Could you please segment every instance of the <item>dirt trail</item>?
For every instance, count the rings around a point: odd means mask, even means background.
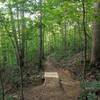
[[[36,88],[30,87],[29,87],[24,90],[25,100],[78,100],[78,96],[80,95],[80,82],[78,80],[74,80],[73,77],[74,76],[73,73],[68,70],[58,69],[56,69],[54,64],[52,62],[48,61],[45,64],[45,68],[46,66],[45,71],[48,72],[57,72],[59,76],[58,78],[56,77],[45,77],[45,81],[43,85],[35,87]]]

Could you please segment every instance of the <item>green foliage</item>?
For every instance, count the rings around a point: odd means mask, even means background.
[[[6,96],[7,100],[14,100],[12,96],[7,96],[7,98]]]
[[[45,54],[49,54],[51,53],[58,54],[58,58],[59,57],[59,53],[63,55],[64,54],[60,52],[62,51],[66,52],[66,57],[69,55],[74,54],[83,50],[84,46],[82,40],[83,42],[84,38],[82,28],[82,6],[81,1],[73,1],[75,0],[70,1],[52,0],[47,0],[49,1],[44,1],[42,4],[42,12],[43,16],[42,21],[43,25],[44,41],[44,46]],[[0,11],[1,11],[0,15],[1,22],[0,34],[4,35],[5,33],[5,37],[2,36],[2,40],[5,40],[3,45],[5,45],[4,48],[6,52],[7,59],[7,63],[8,65],[12,65],[16,64],[15,51],[13,45],[14,43],[12,45],[12,41],[13,39],[13,43],[15,41],[14,37],[13,30],[12,28],[16,27],[17,29],[23,22],[24,19],[25,28],[21,30],[20,29],[21,34],[23,33],[26,40],[25,47],[25,57],[27,61],[31,60],[35,57],[37,60],[38,56],[38,49],[39,45],[38,30],[39,23],[38,14],[37,14],[40,10],[39,2],[30,0],[28,1],[19,0],[19,1],[14,0],[9,0],[8,2],[5,0],[5,4],[6,3],[4,6],[0,7]],[[87,12],[87,26],[88,34],[91,38],[91,33],[92,33],[91,28],[92,19],[93,9],[92,4],[93,6],[93,1],[91,0],[87,1],[86,0]],[[21,13],[21,8],[22,9],[23,9],[25,14],[26,15],[22,18],[17,17],[22,15],[18,14]],[[64,22],[66,22],[67,23],[66,28],[66,37],[64,37],[65,30],[64,27]],[[67,42],[66,47],[67,47],[66,51],[64,51],[65,43],[64,45],[65,38]],[[88,47],[91,48],[91,39],[88,42]],[[19,33],[20,32],[16,31],[18,38],[19,40]],[[24,34],[23,32],[24,30]],[[0,49],[1,51],[1,47]]]
[[[40,25],[39,27],[40,21],[39,23],[40,12],[41,10],[42,18],[43,35],[44,55],[46,56],[50,55],[56,58],[57,59],[67,58],[68,57],[84,50],[84,42],[83,27],[82,23],[83,19],[83,12],[81,0],[44,0],[44,2],[42,2],[42,6],[41,7],[38,0],[1,0],[0,3],[0,64],[6,71],[11,72],[11,73],[6,74],[10,77],[7,77],[10,82],[14,83],[19,82],[19,71],[18,69],[18,73],[14,73],[16,69],[17,72],[18,65],[17,67],[18,62],[17,61],[19,58],[16,56],[19,51],[19,55],[22,53],[24,53],[20,51],[23,50],[24,52],[25,56],[23,60],[25,61],[25,65],[26,64],[33,60],[32,65],[34,62],[38,63],[39,61],[39,31]],[[92,31],[93,11],[93,5],[94,1],[92,0],[86,0],[85,4],[86,6],[86,18],[87,16],[86,24],[88,36],[88,49],[91,49],[91,39]],[[85,87],[90,86],[90,82],[89,84],[88,86],[86,82]],[[93,85],[94,88],[96,84],[92,84],[91,89]],[[30,67],[32,66],[31,64]],[[1,70],[1,66],[0,67]]]
[[[97,100],[97,98],[96,91],[100,90],[100,82],[98,81],[95,81],[91,82],[85,82],[81,84],[81,88],[84,89],[84,93],[83,91],[80,96],[80,100],[85,100],[87,97],[87,100]]]
[[[81,84],[81,87],[86,89],[89,90],[96,90],[100,89],[100,82],[98,81],[95,81],[91,82],[86,82]]]
[[[14,100],[12,96],[6,96],[6,98],[5,96],[6,100]],[[2,93],[1,92],[3,91],[0,91],[0,100],[2,100]]]
[[[79,100],[97,100],[97,97],[95,93],[93,92],[82,92],[79,98]]]
[[[89,92],[87,96],[88,100],[96,100],[97,98],[96,94],[94,93]]]

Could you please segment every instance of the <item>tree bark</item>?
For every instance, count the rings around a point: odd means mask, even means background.
[[[93,37],[92,50],[91,62],[91,66],[92,65],[96,67],[99,67],[100,69],[100,1],[99,1],[95,3],[95,17],[94,15],[95,18],[93,26]]]
[[[0,81],[2,89],[2,100],[5,100],[5,96],[4,87],[2,76],[1,71],[0,74]]]
[[[40,7],[40,11],[39,22],[39,70],[43,70],[42,62],[43,58],[43,32],[42,19],[42,0],[40,0],[39,3]]]

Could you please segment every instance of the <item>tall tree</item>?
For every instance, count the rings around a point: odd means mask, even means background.
[[[95,4],[94,6],[95,10],[94,9],[95,13],[95,17],[94,15],[95,19],[94,20],[93,31],[93,39],[92,50],[92,54],[91,61],[92,65],[98,68],[100,68],[100,0],[98,0]]]
[[[4,86],[2,75],[2,71],[0,67],[0,82],[2,90],[2,100],[5,100],[5,97]],[[1,68],[1,64],[0,66]]]
[[[4,88],[4,84],[3,75],[5,63],[7,59],[4,58],[6,57],[4,53],[5,49],[5,42],[4,44],[5,40],[3,43],[4,38],[3,34],[4,36],[4,34],[0,32],[0,47],[1,45],[0,50],[0,83],[2,90],[2,100],[5,100],[5,95]]]
[[[43,53],[43,32],[42,19],[42,0],[39,1],[40,10],[39,13],[40,11],[39,22],[39,65],[40,69],[43,69],[42,63]]]
[[[82,0],[83,13],[83,26],[84,38],[84,65],[83,76],[85,75],[85,71],[87,66],[86,60],[87,62],[87,37],[86,24],[86,6],[85,8],[86,4],[85,6],[85,0]]]

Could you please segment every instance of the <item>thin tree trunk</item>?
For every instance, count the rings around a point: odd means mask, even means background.
[[[3,82],[2,75],[0,71],[0,81],[2,89],[2,100],[5,100],[5,95]]]
[[[25,29],[26,25],[25,27],[24,13],[24,9],[22,9],[21,14],[22,21],[21,28],[22,35],[21,35],[20,48],[20,54],[19,52],[20,56],[19,54],[20,58],[19,61],[20,59],[20,66],[19,64],[20,68],[21,82],[21,100],[24,100],[24,92],[23,87],[24,89],[23,80],[23,69],[25,65],[25,61],[24,63],[25,57],[25,41],[26,43],[25,38]],[[24,6],[24,1],[22,4],[23,8]]]
[[[85,4],[85,0],[82,1],[83,9],[83,26],[84,38],[84,68],[83,73],[85,76],[85,71],[87,66],[87,62],[86,64],[87,60],[87,38],[86,25],[86,13]]]
[[[22,58],[20,60],[20,71],[21,83],[21,100],[24,100],[24,95],[23,86],[24,88],[23,83],[23,61],[21,60]]]
[[[46,58],[45,57],[44,48],[45,50],[44,45],[45,45],[44,42],[44,37],[45,39],[44,35],[45,36],[44,32],[45,34],[45,29],[43,29],[43,34],[42,43],[43,41],[42,50],[42,59]]]
[[[64,25],[64,30],[65,28],[64,35],[64,49],[65,53],[67,49],[67,28],[66,30],[67,26],[66,24],[67,24],[65,20]]]
[[[39,23],[39,66],[42,71],[43,69],[42,63],[43,53],[43,33],[42,20],[42,0],[39,1],[40,5],[40,10]]]
[[[17,64],[18,63],[18,66],[20,62],[19,62],[19,52],[20,50],[19,49],[18,37],[17,37],[17,33],[16,33],[16,26],[15,25],[11,6],[9,5],[9,12],[10,12],[11,24],[12,25],[12,33],[14,38],[14,42],[15,42],[15,51],[16,51]],[[13,42],[13,41],[12,42]],[[14,44],[14,43],[13,44]]]

